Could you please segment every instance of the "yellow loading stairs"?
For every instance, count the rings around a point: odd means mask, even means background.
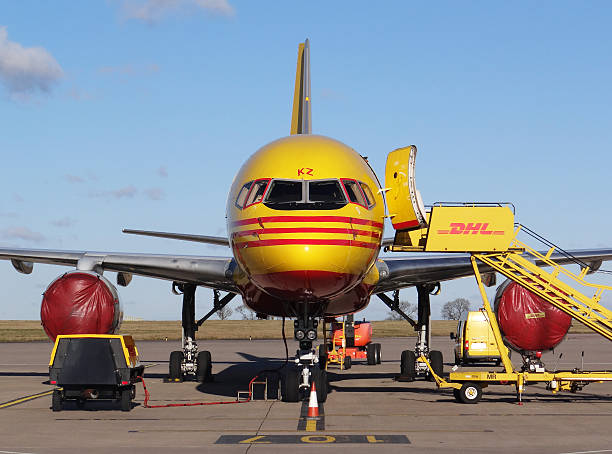
[[[612,341],[612,312],[599,304],[603,291],[612,290],[611,286],[599,285],[587,282],[585,278],[590,270],[588,265],[580,262],[582,269],[580,274],[576,274],[552,260],[563,256],[562,262],[569,263],[573,257],[552,246],[545,255],[518,241],[517,236],[521,230],[531,232],[519,224],[514,225],[514,213],[510,206],[502,204],[436,204],[426,215],[427,221],[414,230],[398,230],[391,251],[414,252],[470,252],[472,266],[483,301],[484,309],[489,319],[502,360],[504,372],[475,371],[469,372],[451,372],[448,380],[435,374],[427,359],[422,356],[417,360],[426,363],[439,388],[453,388],[455,397],[458,401],[466,403],[477,403],[482,395],[482,389],[490,384],[514,384],[520,404],[526,383],[545,382],[549,390],[555,393],[562,390],[576,392],[589,383],[612,381],[612,371],[587,372],[580,370],[548,372],[542,366],[519,371],[514,369],[503,343],[499,327],[485,291],[484,279],[497,272],[518,283],[607,339]],[[489,267],[481,271],[478,261]],[[541,267],[551,268],[549,272]]]
[[[526,288],[607,339],[612,341],[612,312],[599,304],[603,291],[612,287],[589,283],[584,279],[590,270],[588,264],[580,263],[581,272],[577,275],[553,260],[571,264],[573,257],[561,250],[553,256],[557,247],[551,247],[544,255],[518,240],[517,236],[522,230],[538,239],[543,239],[515,222],[512,204],[493,203],[435,204],[429,211],[425,209],[415,183],[415,165],[417,148],[412,145],[394,150],[388,155],[385,172],[386,198],[390,219],[396,232],[394,243],[385,250],[401,252],[462,252],[471,254],[471,262],[483,301],[484,309],[491,325],[504,368],[504,372],[451,372],[448,381],[435,374],[427,358],[421,355],[417,361],[425,363],[440,388],[453,388],[456,399],[465,403],[477,403],[482,395],[482,388],[492,384],[515,384],[519,403],[527,383],[544,382],[553,393],[563,390],[576,391],[589,383],[612,381],[612,371],[588,372],[580,370],[548,372],[541,363],[531,363],[520,371],[514,370],[503,342],[498,324],[486,295],[483,281],[489,281],[498,272]],[[484,273],[479,269],[478,262],[483,263]],[[601,263],[589,265],[596,270]],[[541,267],[550,267],[550,272]],[[572,283],[565,283],[562,278]]]

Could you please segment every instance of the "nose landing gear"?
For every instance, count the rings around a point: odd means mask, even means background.
[[[317,392],[317,398],[319,402],[325,402],[328,391],[328,384],[327,373],[324,369],[320,367],[318,354],[313,347],[313,343],[317,338],[317,331],[318,321],[312,317],[304,316],[297,319],[294,323],[294,338],[299,341],[299,348],[296,353],[295,363],[296,367],[288,369],[285,374],[281,377],[281,392],[282,400],[286,402],[296,402],[308,396],[311,386],[314,381]]]

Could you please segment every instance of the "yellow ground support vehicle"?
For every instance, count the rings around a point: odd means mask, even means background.
[[[119,402],[122,411],[129,411],[135,394],[135,383],[140,382],[145,367],[140,364],[136,347],[131,336],[123,335],[62,335],[58,336],[51,354],[49,369],[50,384],[57,386],[52,395],[52,411],[61,411],[66,400],[74,400],[81,409],[87,400],[115,400]]]
[[[465,403],[475,403],[480,400],[483,388],[493,384],[515,386],[519,403],[527,383],[545,383],[547,388],[554,393],[561,391],[577,392],[588,384],[612,381],[612,371],[584,371],[577,369],[566,371],[547,371],[538,357],[524,357],[522,368],[517,371],[513,366],[503,342],[501,332],[485,291],[484,276],[497,272],[520,285],[612,342],[612,312],[599,303],[605,290],[612,290],[612,286],[595,284],[584,280],[589,273],[597,270],[601,262],[587,264],[576,259],[550,242],[543,241],[550,249],[546,252],[539,252],[516,238],[521,230],[542,242],[543,238],[521,225],[514,223],[514,214],[508,205],[501,204],[468,204],[448,206],[437,204],[431,208],[428,226],[401,236],[397,234],[391,251],[432,252],[458,252],[469,253],[472,266],[483,302],[484,311],[491,327],[496,346],[500,353],[503,371],[452,371],[447,380],[434,370],[429,359],[422,354],[417,360],[426,364],[439,388],[453,388],[456,400]],[[562,259],[563,263],[573,263],[581,266],[581,273],[575,274],[555,261],[555,257]]]
[[[467,312],[458,323],[457,332],[450,332],[450,338],[455,340],[455,347],[454,352],[456,365],[464,365],[481,362],[495,362],[497,366],[501,364],[501,355],[496,343],[493,331],[486,315],[486,310],[483,308],[479,310]]]

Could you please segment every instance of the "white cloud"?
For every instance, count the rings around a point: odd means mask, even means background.
[[[41,233],[35,232],[24,226],[17,226],[15,227],[10,227],[0,231],[0,233],[4,239],[18,239],[31,242],[41,242],[45,240],[45,238]]]
[[[164,197],[165,193],[164,192],[161,188],[155,187],[145,190],[145,193],[149,199],[154,200],[160,200]]]
[[[63,75],[62,69],[57,61],[43,47],[35,47],[25,48],[19,43],[8,41],[8,32],[6,26],[0,26],[0,78],[4,83],[11,94],[18,96],[26,96],[33,92],[49,92],[52,86],[59,81]]]
[[[68,217],[63,218],[52,221],[51,220],[51,224],[57,227],[66,228],[70,227],[76,224],[75,220]]]
[[[114,190],[108,191],[102,191],[90,192],[89,197],[96,198],[113,198],[117,199],[126,198],[133,198],[138,192],[137,188],[131,185],[125,187]]]
[[[82,183],[85,181],[82,177],[75,175],[69,174],[65,174],[67,175],[64,175],[65,180],[71,183]]]
[[[98,68],[98,72],[104,74],[127,76],[131,76],[149,74],[157,73],[160,70],[159,65],[153,63],[143,65],[129,64],[114,66],[109,65]]]
[[[161,165],[157,172],[160,177],[167,177],[168,175],[167,167],[165,165]]]
[[[193,14],[200,11],[211,14],[226,16],[233,16],[235,12],[234,8],[229,4],[228,0],[124,0],[122,4],[122,8],[125,18],[138,20],[149,23],[154,23],[173,13]]]

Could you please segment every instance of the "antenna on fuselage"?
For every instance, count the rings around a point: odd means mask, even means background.
[[[299,43],[294,95],[291,128],[290,135],[301,134],[311,134],[311,107],[310,84],[310,62],[309,41],[307,38],[304,43]]]

